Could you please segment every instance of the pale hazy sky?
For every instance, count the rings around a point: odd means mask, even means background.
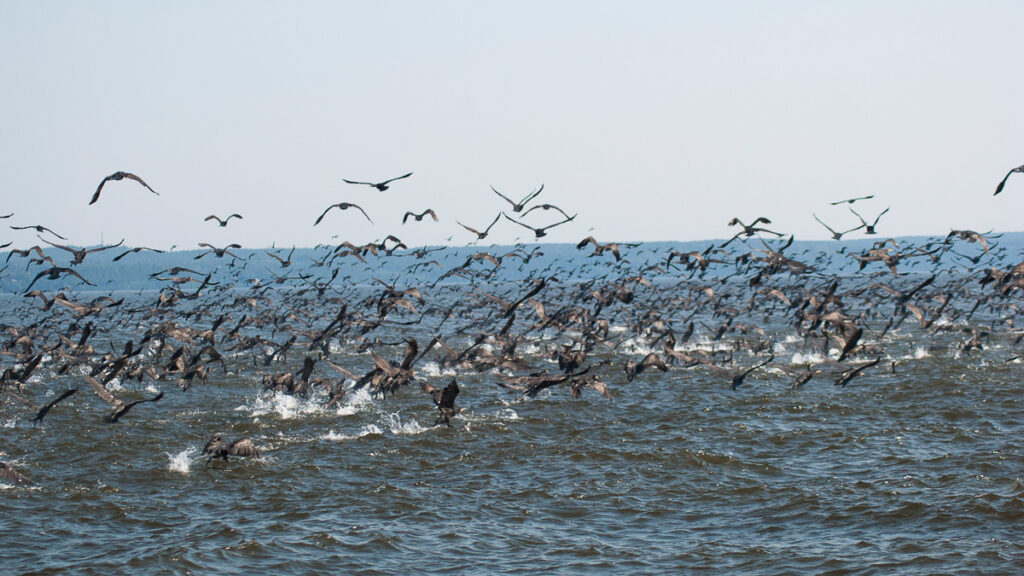
[[[2,224],[44,224],[82,245],[125,238],[129,245],[194,248],[196,243],[301,246],[346,239],[358,244],[393,234],[414,245],[474,240],[455,220],[481,229],[506,205],[489,187],[519,198],[544,182],[545,190],[537,199],[579,214],[575,221],[551,232],[546,240],[574,242],[592,233],[600,240],[689,240],[730,236],[729,219],[769,216],[777,229],[807,240],[829,237],[811,213],[838,227],[851,227],[856,217],[829,201],[874,193],[876,199],[853,206],[869,217],[891,207],[877,227],[882,235],[945,234],[951,228],[1024,230],[1024,173],[993,198],[994,187],[1008,169],[1024,163],[1024,2],[130,2],[2,2],[0,6],[0,105],[4,119],[0,140],[0,214],[16,213]],[[119,170],[137,173],[162,195],[155,197],[131,181],[109,183],[96,206],[86,204],[102,177]],[[502,219],[486,242],[532,240],[532,233]],[[354,211],[333,212],[315,229],[312,222],[329,204],[344,201],[360,204],[375,220],[373,227]],[[415,171],[386,192],[345,184],[341,179],[380,180]],[[400,224],[403,212],[435,209],[442,221]],[[0,243],[37,244],[35,233],[4,229]],[[201,219],[233,212],[245,215],[224,229]],[[556,217],[538,210],[527,219],[538,226]]]

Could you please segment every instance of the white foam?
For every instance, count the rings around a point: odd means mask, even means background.
[[[392,434],[399,435],[413,435],[421,433],[429,429],[422,426],[413,419],[403,423],[398,412],[390,414],[385,414],[383,419]]]
[[[165,453],[170,460],[168,467],[168,471],[189,475],[193,457],[198,451],[195,447],[191,447],[176,454]]]
[[[927,347],[923,346],[919,346],[914,350],[913,357],[915,359],[920,359],[927,358],[931,356],[930,352]]]
[[[829,358],[819,353],[802,353],[798,352],[793,355],[791,362],[793,364],[820,364],[828,361]]]

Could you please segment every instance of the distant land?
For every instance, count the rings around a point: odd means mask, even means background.
[[[230,250],[239,258],[207,256],[195,259],[206,250],[190,250],[159,253],[145,251],[129,254],[116,263],[111,260],[130,247],[123,246],[91,255],[73,269],[97,286],[91,287],[70,276],[55,280],[39,279],[33,287],[48,291],[64,289],[81,291],[160,290],[170,282],[150,277],[154,274],[175,267],[189,268],[196,273],[163,274],[162,278],[190,275],[200,280],[211,273],[216,281],[229,277],[239,287],[273,283],[285,277],[292,287],[301,283],[300,274],[309,282],[326,281],[337,268],[339,281],[351,284],[370,284],[375,277],[388,282],[432,283],[476,254],[484,251],[501,260],[504,280],[551,274],[564,281],[585,280],[602,275],[601,268],[613,274],[617,261],[608,253],[596,258],[590,245],[578,250],[574,244],[521,244],[499,245],[427,247],[395,251],[391,256],[363,254],[364,262],[351,255],[338,257],[331,264],[317,265],[319,261],[329,260],[336,247],[296,248],[289,267],[282,267],[267,251],[286,259],[291,248],[242,249]],[[878,236],[839,241],[829,240],[795,241],[784,253],[827,274],[855,274],[859,263],[848,255],[860,253],[888,237]],[[726,240],[670,242],[649,242],[621,249],[622,258],[635,266],[639,257],[651,268],[646,274],[651,277],[689,275],[676,264],[676,269],[664,269],[669,252],[704,251],[710,246],[720,247]],[[49,263],[29,264],[38,254],[25,257],[9,251],[0,253],[0,293],[22,293],[40,272],[50,267]],[[901,273],[929,270],[935,266],[971,268],[971,258],[983,252],[979,244],[953,239],[953,249],[938,263],[917,256],[900,265]],[[1024,259],[1024,232],[993,233],[992,251],[1002,264],[1015,264]],[[944,243],[946,236],[916,236],[893,238],[901,250]],[[730,259],[765,248],[760,240],[750,237],[745,243],[735,240],[727,248]],[[70,253],[54,248],[42,251],[60,267],[70,267]],[[789,239],[767,240],[775,250]],[[718,266],[713,274],[728,273],[733,267]],[[885,269],[877,262],[869,265],[868,272]],[[448,276],[443,282],[460,283],[458,276]],[[181,286],[186,291],[197,284]]]

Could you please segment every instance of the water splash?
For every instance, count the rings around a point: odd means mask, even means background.
[[[170,461],[168,465],[168,471],[184,474],[189,474],[194,457],[198,453],[198,449],[193,446],[176,454],[165,453],[168,457]]]

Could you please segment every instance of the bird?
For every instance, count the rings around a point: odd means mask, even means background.
[[[33,482],[30,479],[5,462],[0,462],[0,481],[12,484],[30,484]]]
[[[525,217],[529,213],[534,210],[538,209],[549,210],[554,210],[560,213],[565,217],[568,218],[569,216],[565,211],[558,207],[553,204],[543,204],[535,205],[530,208],[522,213],[520,217]]]
[[[729,376],[731,380],[731,389],[734,390],[738,389],[743,383],[746,377],[752,372],[770,363],[774,360],[774,355],[770,355],[767,359],[745,370],[734,372],[720,366],[714,365],[710,365],[710,367]]]
[[[231,249],[240,249],[243,247],[236,243],[231,244],[223,248],[219,248],[207,243],[199,243],[198,246],[207,248],[207,250],[194,257],[195,260],[200,259],[206,255],[212,253],[218,258],[223,258],[226,254],[236,259],[240,257],[228,251]]]
[[[486,238],[489,232],[494,225],[500,218],[503,212],[497,215],[490,225],[482,232],[468,226],[457,221],[455,222],[472,233],[477,235],[477,240],[482,240]]]
[[[104,178],[97,188],[89,203],[91,205],[97,202],[104,186],[109,181],[118,181],[127,178],[136,181],[156,195],[160,195],[156,191],[151,188],[145,181],[136,175],[128,172],[119,171]]]
[[[616,243],[609,243],[602,245],[592,236],[589,236],[577,243],[576,248],[579,250],[583,249],[588,243],[594,245],[594,251],[591,256],[601,256],[606,249],[612,253],[616,261],[620,261],[621,257],[619,249],[620,244]],[[622,244],[626,246],[635,247],[639,244]]]
[[[123,244],[124,239],[113,245],[101,246],[96,248],[86,249],[87,248],[76,249],[66,246],[50,242],[40,236],[39,239],[57,248],[70,252],[74,256],[70,263],[71,266],[75,266],[82,263],[87,255],[93,253],[98,252],[117,247]]]
[[[816,220],[832,233],[834,240],[840,240],[844,234],[858,230],[867,224],[863,224],[854,228],[841,232],[836,231],[819,219],[816,215],[812,213],[815,220]]]
[[[362,213],[371,224],[373,224],[372,220],[360,206],[351,203],[343,202],[333,204],[326,209],[324,211],[315,221],[314,226],[319,224],[330,210],[333,208],[338,208],[342,210],[346,210],[350,208],[356,208]]]
[[[626,362],[624,369],[627,377],[627,381],[632,382],[636,376],[640,374],[648,368],[652,366],[663,372],[667,371],[668,367],[659,355],[653,352],[646,355],[639,363],[631,359]]]
[[[414,172],[410,172],[406,174],[377,183],[368,182],[354,181],[343,179],[348,184],[367,185],[373,187],[382,192],[387,190],[389,188],[389,184],[394,181],[410,177]]]
[[[85,375],[84,377],[99,398],[112,406],[111,412],[104,416],[103,420],[108,423],[112,424],[118,422],[130,409],[139,404],[149,402],[156,402],[163,398],[164,394],[162,391],[152,398],[147,398],[127,403],[122,400],[117,398],[100,382],[91,376]]]
[[[868,224],[861,215],[852,209],[850,206],[849,209],[862,223],[862,225],[865,229],[866,227],[865,234],[870,235],[876,235],[875,227],[882,215],[883,215],[889,211],[891,207],[888,207],[879,214],[875,219],[873,223]]]
[[[501,214],[507,219],[533,231],[537,239],[546,236],[547,230],[573,220],[577,216],[574,215],[556,223],[543,227],[536,228],[513,219],[503,212]]]
[[[870,199],[874,198],[874,195],[868,195],[868,196],[852,198],[838,201],[829,203],[832,205],[837,205],[845,203],[852,204],[857,201],[861,200]]]
[[[993,195],[998,195],[1003,189],[1008,178],[1014,173],[1020,173],[1024,172],[1024,165],[1022,165],[1017,167],[1010,170],[1003,179],[999,182]]]
[[[226,227],[229,221],[233,218],[243,219],[243,217],[237,213],[233,213],[223,220],[215,215],[210,215],[203,220],[205,221],[216,220],[220,227]]]
[[[20,230],[29,229],[33,229],[39,233],[43,233],[48,232],[59,238],[63,240],[67,240],[67,238],[60,235],[50,229],[40,225],[36,225],[32,226],[10,226],[11,229]]]
[[[87,280],[77,272],[71,268],[57,267],[55,266],[39,273],[33,280],[26,289],[24,293],[28,293],[36,282],[37,281],[45,276],[50,280],[56,280],[63,274],[70,274],[78,278],[83,282],[91,286],[96,286]]]
[[[225,442],[220,434],[217,434],[206,444],[201,455],[207,456],[207,463],[214,459],[222,459],[226,461],[229,455],[235,456],[260,458],[260,453],[250,438],[245,437],[235,440],[229,444]]]
[[[513,212],[517,213],[522,211],[525,206],[525,204],[538,195],[543,190],[544,186],[542,183],[541,186],[535,191],[529,194],[517,203],[513,201],[499,192],[491,185],[491,189],[499,196],[511,204]]]
[[[36,414],[32,419],[33,424],[42,424],[44,418],[55,405],[77,392],[79,388],[73,388],[65,391],[60,395],[54,399],[39,408]]]
[[[436,213],[431,209],[428,209],[419,214],[416,214],[408,210],[403,217],[402,222],[403,226],[405,224],[409,217],[413,217],[417,221],[422,221],[425,215],[429,215],[436,223],[438,220]]]
[[[162,250],[145,247],[140,246],[129,249],[117,256],[111,261],[117,262],[126,256],[131,253],[137,253],[141,251],[146,250],[152,251],[158,253],[164,253],[164,251]]]
[[[455,408],[454,403],[456,398],[460,391],[459,387],[454,377],[444,389],[438,389],[425,382],[421,382],[421,388],[426,392],[432,395],[433,400],[440,413],[435,421],[434,426],[443,424],[451,428],[451,418],[463,410],[460,408]]]
[[[844,387],[854,378],[862,372],[862,371],[879,363],[882,357],[877,357],[872,361],[867,363],[859,367],[843,372],[835,382],[836,386]]]

